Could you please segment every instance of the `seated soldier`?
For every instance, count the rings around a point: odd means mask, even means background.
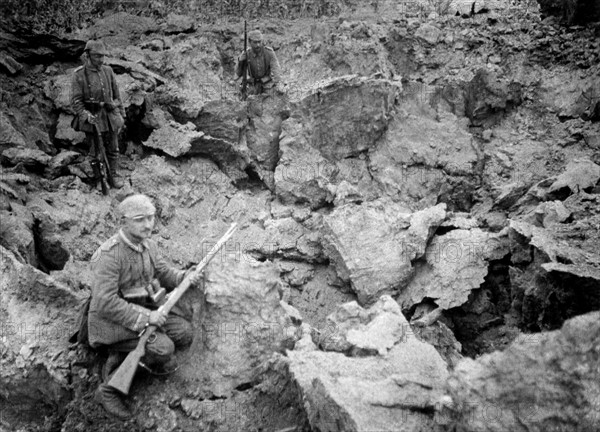
[[[117,390],[107,385],[121,358],[120,353],[128,353],[136,348],[142,331],[149,325],[159,326],[157,330],[148,340],[142,366],[172,370],[177,366],[173,354],[176,346],[188,345],[192,339],[192,325],[174,310],[168,315],[149,306],[147,296],[149,285],[156,279],[160,285],[170,291],[180,284],[187,273],[168,266],[159,254],[157,246],[150,238],[154,226],[155,208],[149,198],[143,195],[133,195],[123,200],[117,208],[121,221],[121,230],[102,244],[92,257],[91,264],[94,275],[88,321],[89,342],[93,348],[106,347],[110,354],[103,370],[103,381],[96,393],[96,398],[109,413],[121,419],[128,419],[132,415]],[[203,276],[199,274],[192,277],[191,284],[197,286]]]

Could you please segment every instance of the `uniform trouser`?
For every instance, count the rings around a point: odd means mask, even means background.
[[[117,160],[119,154],[118,143],[118,134],[113,131],[108,131],[106,132],[102,132],[101,135],[107,157],[109,161],[113,160]],[[86,142],[90,151],[90,155],[93,157],[97,157],[100,156],[96,154],[95,137],[96,137],[95,133],[86,132]]]
[[[273,81],[271,80],[265,83],[259,80],[253,83],[249,82],[248,85],[249,95],[253,95],[268,94],[272,95],[275,87]]]
[[[153,333],[157,337],[151,336],[146,345],[146,353],[142,360],[147,365],[152,366],[166,363],[175,351],[175,347],[179,347],[187,345],[192,341],[193,336],[192,327],[189,321],[176,315],[169,314],[166,321],[165,325]],[[123,341],[106,346],[109,350],[127,353],[133,351],[137,346],[139,339],[137,338]]]

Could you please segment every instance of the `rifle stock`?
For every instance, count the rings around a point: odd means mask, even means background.
[[[128,394],[136,371],[140,360],[145,354],[145,345],[151,334],[156,330],[156,326],[149,326],[141,337],[135,349],[129,353],[125,359],[114,373],[109,381],[108,385],[126,395]]]
[[[99,170],[101,186],[103,195],[107,195],[108,193],[109,184],[112,183],[112,179],[104,146],[103,142],[102,137],[97,124],[93,122],[93,126],[95,133],[95,140],[96,146],[95,157],[98,163],[98,170]]]
[[[145,353],[145,346],[147,341],[157,328],[155,325],[149,325],[143,332],[135,349],[130,352],[112,376],[107,385],[126,395],[129,393],[130,387],[137,369],[139,362]],[[183,295],[191,285],[191,278],[200,273],[224,244],[229,240],[237,228],[237,224],[233,223],[228,230],[206,255],[196,267],[194,271],[187,275],[183,280],[172,292],[168,294],[166,302],[158,309],[167,316],[171,309]]]

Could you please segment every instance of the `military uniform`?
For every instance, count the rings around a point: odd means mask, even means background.
[[[94,127],[88,120],[85,114],[86,111],[96,117],[96,124],[103,140],[110,170],[115,184],[110,186],[122,187],[118,180],[117,163],[119,154],[118,143],[118,131],[124,125],[125,111],[122,105],[119,89],[111,66],[101,65],[95,68],[87,58],[83,67],[76,69],[72,76],[71,89],[71,105],[79,119],[80,130],[86,133],[86,141],[93,157],[99,158],[93,143],[96,138]],[[86,51],[106,53],[103,43],[96,41],[90,41],[86,46]],[[97,177],[100,173],[95,173]]]
[[[122,121],[125,115],[125,112],[121,102],[120,94],[114,73],[110,66],[103,65],[98,69],[94,68],[90,65],[85,65],[76,69],[72,78],[72,91],[71,100],[72,108],[78,116],[86,109],[97,117],[97,125],[101,133],[110,132],[117,132],[122,125]],[[115,105],[114,111],[121,116],[120,121],[117,115],[109,115],[110,111],[105,107],[94,106],[90,101],[103,102],[109,102]],[[93,126],[87,122],[83,122],[82,127],[84,132],[93,133]]]
[[[169,267],[159,254],[155,243],[148,239],[137,245],[132,243],[121,230],[102,245],[93,255],[91,264],[94,276],[88,322],[89,341],[92,347],[107,346],[111,349],[125,352],[133,350],[137,345],[139,334],[147,325],[151,309],[125,300],[128,294],[149,284],[156,277],[163,287],[170,291],[179,285],[185,276],[185,271]],[[188,321],[172,312],[168,317],[163,331],[157,330],[155,339],[146,345],[147,357],[144,361],[149,364],[159,364],[168,360],[173,353],[176,345],[186,345],[192,340],[192,328]]]
[[[258,55],[251,49],[246,50],[246,56],[248,64],[248,72],[249,76],[248,85],[255,87],[254,94],[260,94],[266,89],[271,88],[276,85],[281,81],[280,66],[274,51],[269,47],[262,47]],[[237,73],[238,77],[242,75],[244,61],[239,61],[237,67]]]
[[[102,369],[102,382],[96,392],[96,400],[111,414],[122,419],[128,419],[133,415],[122,399],[120,391],[109,385],[111,375],[126,353],[135,350],[140,340],[140,334],[149,324],[156,328],[146,342],[144,356],[139,364],[155,372],[159,369],[166,373],[176,370],[176,361],[173,355],[176,345],[190,344],[192,337],[192,328],[190,323],[177,312],[176,306],[167,314],[150,301],[149,293],[162,292],[161,286],[170,292],[184,280],[187,272],[169,267],[159,254],[155,243],[150,240],[156,209],[148,196],[137,194],[125,198],[116,208],[122,224],[120,231],[99,247],[90,260],[94,278],[88,316],[88,336],[91,347],[107,347],[110,354]],[[201,275],[194,273],[190,277],[190,284],[195,285],[201,282]]]

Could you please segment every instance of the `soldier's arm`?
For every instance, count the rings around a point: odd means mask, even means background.
[[[85,109],[84,105],[83,82],[81,78],[77,73],[73,73],[72,77],[71,86],[71,97],[70,101],[73,109],[77,115],[81,114]]]
[[[97,299],[97,310],[99,315],[103,318],[121,325],[135,332],[139,332],[145,327],[149,320],[150,310],[138,305],[127,302],[119,296],[118,290],[118,286],[120,267],[118,254],[119,248],[115,247],[107,250],[100,250],[97,255],[93,260],[94,281],[93,294]]]
[[[161,285],[169,291],[177,287],[185,277],[185,270],[179,270],[168,265],[158,251],[157,247],[153,242],[149,242],[150,253],[152,254],[155,268],[155,272],[154,277],[158,278]]]
[[[276,55],[274,51],[272,49],[270,52],[271,61],[270,64],[271,74],[271,78],[275,85],[281,82],[281,69]]]
[[[124,119],[125,117],[125,111],[121,98],[120,93],[117,82],[116,77],[112,68],[108,68],[110,69],[110,74],[109,74],[111,82],[112,91],[113,95],[113,101],[118,108]]]

